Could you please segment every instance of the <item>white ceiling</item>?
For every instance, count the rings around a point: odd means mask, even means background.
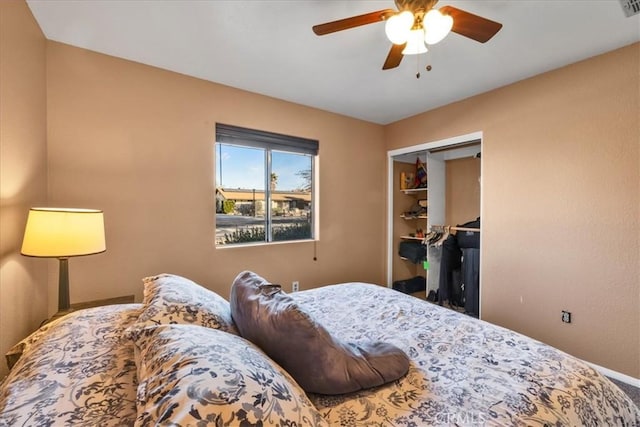
[[[485,45],[453,33],[423,56],[405,56],[399,68],[385,71],[381,68],[391,45],[386,39],[382,22],[319,37],[311,31],[312,25],[396,6],[392,0],[196,0],[27,0],[32,12],[48,39],[135,61],[226,85],[381,124],[385,124],[633,43],[640,40],[640,15],[626,17],[619,0],[483,0],[469,1],[441,0],[437,6],[450,5],[502,23],[503,29]],[[432,72],[425,71],[426,64],[432,64]]]

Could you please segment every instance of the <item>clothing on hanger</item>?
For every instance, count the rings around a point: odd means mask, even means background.
[[[449,237],[449,230],[439,231],[435,231],[433,230],[426,234],[422,244],[431,246],[440,247],[445,240]]]

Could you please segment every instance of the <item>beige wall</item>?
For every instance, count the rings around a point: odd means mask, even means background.
[[[467,222],[475,220],[480,214],[480,200],[481,192],[479,179],[481,172],[481,163],[479,158],[471,157],[451,160],[445,161],[445,223],[451,225],[463,224]]]
[[[385,196],[381,190],[385,185],[383,130],[381,126],[274,99],[50,41],[47,48],[48,83],[47,92],[50,203],[104,209],[107,253],[70,260],[71,302],[131,294],[141,299],[141,277],[162,272],[185,275],[227,297],[232,279],[243,269],[251,269],[271,280],[289,287],[292,280],[299,280],[301,289],[342,281],[355,280],[385,283]],[[319,140],[320,239],[317,245],[318,260],[314,262],[314,244],[310,242],[239,248],[215,249],[214,160],[215,125],[217,121],[230,124]],[[56,277],[49,277],[55,288]]]
[[[3,356],[11,346],[34,330],[46,316],[47,292],[47,266],[55,261],[22,257],[20,251],[28,210],[31,206],[45,204],[47,199],[46,132],[46,88],[45,39],[26,4],[21,1],[1,1],[0,6],[0,357],[0,379],[7,373],[7,367]]]
[[[634,377],[640,378],[640,133],[638,124],[640,72],[640,44],[636,44],[386,126],[387,149],[394,149],[478,131],[483,131],[482,243],[481,276],[482,318],[517,330],[591,362]],[[560,315],[563,308],[573,313],[572,324],[561,324]]]

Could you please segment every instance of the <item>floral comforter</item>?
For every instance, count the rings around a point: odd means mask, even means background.
[[[0,385],[0,426],[99,426],[153,425],[278,426],[347,426],[362,427],[385,426],[640,426],[640,411],[621,390],[585,363],[558,350],[514,332],[454,312],[380,286],[352,282],[291,294],[298,304],[337,338],[350,342],[383,340],[403,349],[412,361],[407,375],[390,384],[346,395],[305,395],[296,383],[260,350],[234,334],[193,324],[199,316],[172,316],[168,324],[147,325],[134,343],[128,334],[143,310],[140,304],[99,307],[75,312],[48,324],[17,345],[23,355]],[[194,301],[170,301],[171,313],[190,313],[212,307],[202,307],[200,296]],[[224,391],[232,386],[241,390],[235,399]],[[219,304],[214,307],[224,316],[229,307]],[[220,404],[234,405],[221,411]]]
[[[404,350],[412,360],[409,374],[392,384],[341,396],[311,395],[312,401],[332,426],[425,426],[429,425],[488,426],[640,426],[640,412],[627,395],[584,362],[549,346],[514,332],[382,287],[354,283],[329,286],[292,294],[296,301],[309,312],[334,335],[346,341],[381,340],[389,342]]]

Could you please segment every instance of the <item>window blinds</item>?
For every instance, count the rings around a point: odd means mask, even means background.
[[[216,123],[216,141],[220,143],[247,146],[258,148],[269,149],[305,154],[318,155],[319,144],[317,140],[291,136],[270,132],[239,127],[220,123]]]

